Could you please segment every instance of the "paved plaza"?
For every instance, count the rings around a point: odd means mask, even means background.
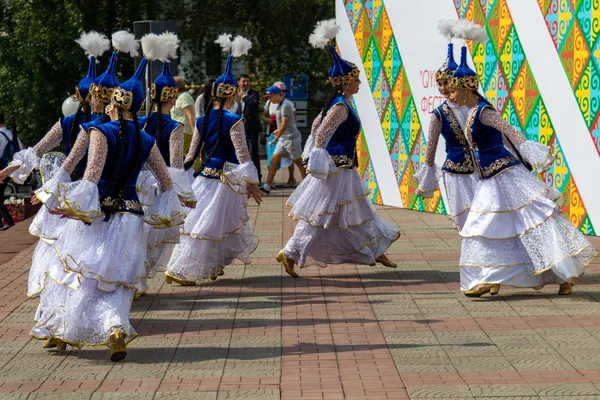
[[[401,226],[404,235],[391,247],[389,254],[400,266],[395,270],[379,266],[338,265],[327,268],[311,267],[300,271],[301,279],[289,278],[273,257],[292,234],[293,222],[287,216],[285,201],[291,190],[278,189],[259,206],[250,205],[255,232],[262,240],[251,265],[231,265],[222,279],[191,288],[165,284],[160,275],[153,279],[147,296],[134,302],[132,320],[140,336],[130,344],[127,358],[121,363],[110,363],[107,348],[87,348],[62,352],[46,350],[28,335],[38,301],[26,299],[26,282],[35,241],[27,232],[27,221],[0,235],[0,399],[244,399],[458,399],[520,399],[525,400],[600,399],[600,261],[592,263],[570,297],[558,296],[556,284],[538,291],[501,288],[500,296],[469,299],[460,293],[458,267],[460,240],[447,217],[387,207],[377,207],[384,218]],[[592,238],[598,248],[600,240]]]

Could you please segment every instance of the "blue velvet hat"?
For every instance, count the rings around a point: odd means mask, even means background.
[[[165,103],[177,97],[179,92],[179,88],[177,83],[173,77],[170,71],[170,62],[163,62],[163,66],[161,74],[157,78],[154,82],[151,87],[151,97],[152,101],[156,102]]]
[[[119,82],[116,75],[116,67],[118,55],[118,51],[113,51],[111,57],[108,67],[100,76],[95,79],[90,88],[90,93],[100,98],[102,102],[107,103],[111,101],[112,95],[115,88],[119,86]]]
[[[247,39],[238,35],[232,41],[230,34],[221,34],[215,42],[219,44],[225,52],[229,52],[224,73],[214,82],[212,89],[212,96],[215,97],[225,98],[234,96],[238,90],[238,84],[237,80],[231,71],[234,57],[239,57],[248,53],[252,46],[252,43]]]
[[[442,65],[436,73],[436,80],[441,81],[447,81],[451,78],[453,73],[457,70],[458,66],[454,59],[453,48],[453,43],[448,43],[447,55],[446,59]]]
[[[228,57],[226,66],[225,70],[221,76],[213,83],[212,92],[212,97],[219,97],[223,98],[230,97],[236,94],[238,89],[238,82],[234,75],[231,72],[233,60],[234,57],[230,54]]]
[[[333,65],[329,71],[329,80],[332,85],[337,88],[341,88],[347,86],[358,77],[360,72],[357,66],[354,64],[341,58],[337,52],[334,46],[328,46],[333,61]]]
[[[145,98],[144,88],[142,82],[144,74],[148,61],[146,58],[143,57],[133,77],[128,80],[115,89],[111,100],[111,104],[117,107],[136,113],[140,110]]]
[[[106,36],[95,31],[90,31],[88,32],[83,32],[79,38],[75,40],[82,48],[89,57],[89,64],[87,74],[79,83],[76,87],[76,92],[75,97],[81,105],[88,100],[90,90],[96,76],[96,59],[100,56],[110,47],[110,42]]]
[[[93,56],[89,56],[89,64],[87,74],[79,83],[76,88],[76,98],[80,104],[84,103],[88,98],[89,91],[93,82],[96,77],[96,58]]]
[[[461,50],[461,60],[460,64],[452,76],[448,83],[448,87],[452,89],[465,90],[478,90],[479,86],[479,79],[477,73],[468,66],[467,59],[467,47],[463,46]]]

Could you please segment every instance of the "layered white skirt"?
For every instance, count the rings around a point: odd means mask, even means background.
[[[446,195],[445,200],[445,206],[449,217],[460,232],[465,223],[472,203],[479,180],[479,176],[475,173],[469,174],[453,174],[442,170],[436,165],[429,166],[424,163],[419,171],[413,176],[419,185],[416,192],[419,195],[425,197],[432,197],[433,193],[443,187]]]
[[[133,340],[137,335],[129,320],[131,304],[137,286],[145,274],[146,242],[144,222],[167,228],[182,223],[176,193],[172,191],[163,193],[146,216],[123,213],[113,214],[109,221],[104,221],[100,207],[97,185],[84,180],[72,183],[64,183],[66,171],[60,170],[55,178],[44,184],[44,191],[50,194],[47,205],[61,210],[74,219],[66,219],[57,241],[52,246],[57,258],[46,270],[40,302],[31,335],[39,339],[57,338],[78,347],[85,345],[107,345],[111,334],[116,330],[127,333],[126,341]],[[88,226],[80,221],[88,221]]]
[[[338,168],[331,164],[331,160],[326,150],[316,149],[311,154],[308,167],[311,172],[301,183],[288,200],[287,204],[292,207],[289,216],[298,222],[293,235],[284,248],[284,253],[301,267],[313,264],[319,265],[348,263],[372,265],[400,235],[400,229],[380,218],[368,197],[369,193],[356,169]]]
[[[141,279],[137,287],[138,292],[144,293],[148,290],[147,280],[153,278],[158,271],[165,271],[175,245],[180,242],[180,227],[174,227],[167,229],[158,229],[151,225],[145,224],[144,228],[146,232],[144,235],[147,239],[146,268],[145,276]],[[155,202],[160,192],[159,185],[151,171],[147,170],[142,170],[138,179],[136,187],[138,196],[146,214]],[[191,180],[187,173],[182,169],[168,168],[175,191],[179,197],[188,200],[195,200],[195,196],[190,182]],[[186,214],[190,211],[186,209]]]
[[[181,230],[180,244],[175,244],[164,275],[188,282],[196,282],[215,277],[227,266],[237,259],[246,264],[250,263],[252,254],[257,248],[260,239],[254,234],[247,207],[246,183],[250,182],[254,183],[258,181],[256,170],[252,162],[239,165],[226,164],[224,174],[221,180],[207,179],[200,176],[196,177],[192,186],[197,202],[196,208],[190,211]]]
[[[583,274],[586,266],[598,255],[597,251],[577,228],[561,215],[560,208],[554,201],[555,192],[537,179],[524,166],[520,165],[505,171],[491,179],[483,180],[478,184],[472,205],[460,234],[462,241],[460,264],[461,290],[469,290],[482,283],[490,283],[520,287],[539,288],[548,283],[557,283],[572,282]]]

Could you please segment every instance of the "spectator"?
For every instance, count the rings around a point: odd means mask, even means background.
[[[295,124],[294,117],[294,108],[291,102],[283,97],[281,90],[278,86],[273,85],[268,88],[264,97],[269,97],[270,101],[278,105],[276,114],[277,130],[271,134],[275,135],[271,142],[276,145],[268,173],[267,179],[264,185],[260,186],[260,190],[267,195],[270,193],[272,184],[279,164],[282,158],[286,156],[292,159],[299,169],[303,178],[306,176],[302,163],[302,150],[301,135]]]
[[[13,156],[19,149],[19,143],[16,137],[5,125],[5,120],[4,115],[0,112],[0,171],[7,167],[9,162],[12,161]],[[4,175],[0,175],[0,230],[6,230],[14,226],[15,224],[7,208],[4,203],[5,199],[3,194],[8,183],[8,178]]]
[[[251,84],[250,77],[245,74],[241,74],[238,79],[239,91],[236,99],[240,104],[241,109],[236,112],[244,118],[245,130],[249,138],[250,146],[249,145],[252,161],[258,172],[259,180],[262,181],[259,152],[259,137],[262,130],[259,118],[259,109],[260,97],[257,91],[251,88]]]
[[[261,140],[261,143],[266,146],[267,154],[267,166],[270,167],[270,160],[277,144],[271,144],[272,139],[271,134],[273,132],[277,129],[276,118],[276,112],[279,105],[268,100],[265,105],[262,117],[263,121],[267,124],[266,133],[266,139]],[[289,177],[287,182],[284,187],[296,187],[297,182],[294,176],[294,167],[293,160],[285,156],[281,161],[279,167],[287,167],[289,172]],[[278,81],[273,84],[281,89],[283,97],[285,97],[287,86],[282,82]],[[296,111],[294,107],[294,122],[296,122]]]
[[[193,128],[195,125],[194,99],[193,98],[186,89],[185,83],[181,77],[176,76],[174,77],[179,87],[179,94],[171,113],[171,118],[176,121],[184,124],[184,150],[186,154],[192,139]]]
[[[197,98],[195,102],[195,115],[197,119],[205,114],[207,109],[212,106],[212,97],[211,93],[212,87],[215,81],[214,79],[211,79],[206,82],[204,86],[203,91]]]

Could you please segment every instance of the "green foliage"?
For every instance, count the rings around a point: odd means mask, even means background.
[[[83,31],[94,29],[107,35],[119,29],[133,30],[133,22],[138,20],[171,19],[177,21],[177,32],[182,40],[184,52],[191,56],[183,67],[189,83],[201,83],[209,76],[219,75],[224,57],[213,41],[222,32],[246,35],[253,43],[253,48],[246,58],[246,72],[253,76],[255,88],[262,90],[285,74],[304,73],[309,75],[310,94],[323,87],[330,62],[326,51],[311,49],[306,40],[317,20],[334,17],[334,9],[332,0],[265,0],[254,2],[243,0],[231,0],[223,2],[174,0],[167,2],[156,0],[13,0],[0,0],[0,108],[10,121],[15,120],[19,136],[24,143],[32,144],[39,140],[61,115],[61,105],[67,96],[74,93],[75,86],[87,71],[87,61],[82,51],[74,41]],[[118,78],[123,81],[133,74],[134,65],[129,56],[121,56],[118,65]],[[98,72],[102,72],[109,58],[109,53],[99,59]]]

